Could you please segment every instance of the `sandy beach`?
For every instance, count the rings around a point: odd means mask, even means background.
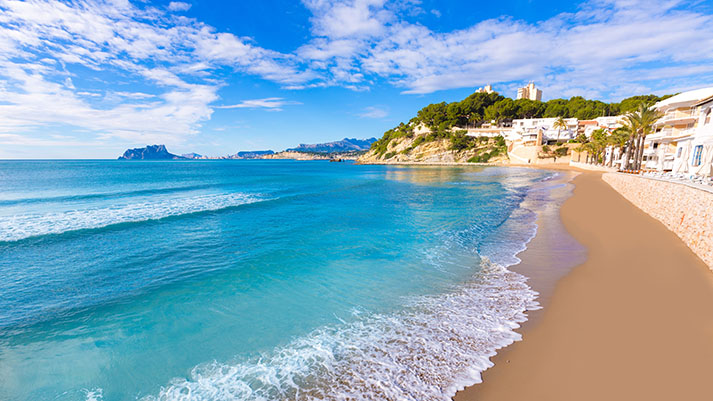
[[[713,275],[707,266],[673,233],[662,224],[634,206],[601,180],[601,173],[583,172],[573,180],[575,187],[573,196],[566,201],[560,210],[561,222],[571,236],[586,248],[586,261],[569,271],[569,267],[552,268],[539,250],[546,241],[550,226],[543,226],[528,250],[521,255],[523,263],[513,268],[532,278],[531,285],[543,294],[544,309],[536,312],[521,329],[524,339],[499,352],[494,359],[495,366],[483,373],[483,382],[457,393],[455,401],[485,400],[710,400],[713,395]]]

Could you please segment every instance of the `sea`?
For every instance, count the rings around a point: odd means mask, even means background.
[[[481,372],[492,365],[489,359],[500,348],[520,339],[515,330],[538,305],[538,295],[523,276],[508,269],[537,232],[537,207],[562,201],[551,196],[553,188],[562,186],[557,172],[513,167],[446,167],[361,165],[320,161],[253,160],[157,161],[0,161],[0,400],[166,400],[449,400],[459,388],[479,382]]]

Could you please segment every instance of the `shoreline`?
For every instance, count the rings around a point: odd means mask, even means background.
[[[573,179],[574,191],[558,211],[561,223],[571,237],[586,248],[587,258],[575,267],[552,268],[546,258],[556,259],[558,255],[540,251],[546,248],[557,251],[546,240],[556,221],[538,221],[538,233],[521,255],[522,263],[508,268],[528,277],[529,285],[541,294],[538,300],[545,308],[528,313],[528,320],[517,331],[524,339],[502,349],[491,360],[496,365],[482,373],[483,382],[457,392],[454,401],[539,399],[543,400],[660,399],[708,399],[713,392],[709,374],[713,369],[713,314],[709,307],[713,302],[713,277],[707,267],[678,237],[659,222],[627,201],[601,179],[601,173],[587,172],[567,166],[538,166],[528,167],[576,171],[581,172]]]

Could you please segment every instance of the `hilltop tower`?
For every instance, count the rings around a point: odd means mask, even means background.
[[[479,88],[474,92],[477,93],[488,93],[486,94],[494,93],[494,91],[492,87],[492,85],[488,84],[483,87]]]
[[[527,86],[518,89],[516,99],[528,99],[532,100],[541,101],[542,95],[542,91],[536,88],[534,82],[529,82]]]

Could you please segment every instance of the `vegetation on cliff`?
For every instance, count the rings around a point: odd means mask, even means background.
[[[550,117],[592,119],[600,116],[624,114],[635,110],[641,102],[650,103],[662,100],[670,96],[643,95],[627,98],[618,103],[607,103],[576,96],[569,99],[553,99],[546,102],[523,99],[514,100],[495,93],[474,93],[461,101],[449,103],[443,102],[428,105],[421,109],[411,120],[385,132],[381,138],[372,144],[369,152],[364,159],[379,160],[390,160],[399,154],[409,155],[422,145],[439,141],[448,145],[443,148],[444,152],[461,153],[468,151],[477,154],[467,159],[471,162],[486,162],[499,155],[506,154],[504,139],[479,141],[475,138],[466,136],[464,131],[457,128],[480,127],[483,123],[493,121],[502,122],[520,118],[546,118]],[[407,142],[408,146],[402,149],[401,144]]]

